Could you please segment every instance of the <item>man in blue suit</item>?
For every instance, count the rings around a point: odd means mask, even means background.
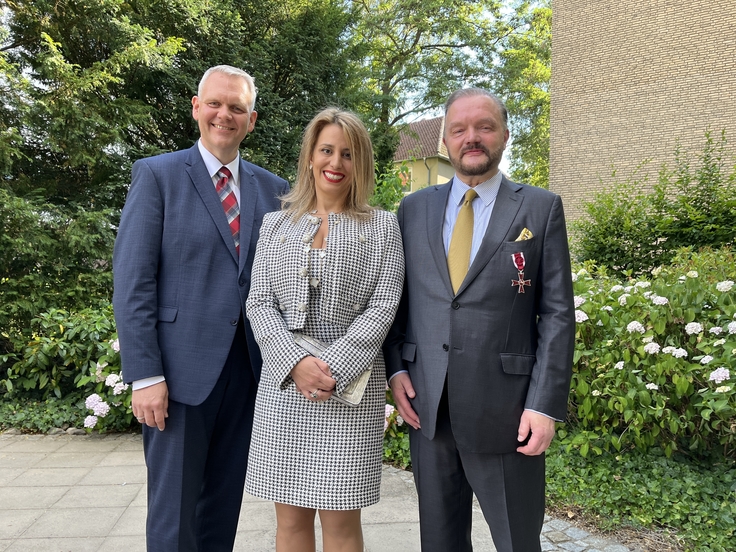
[[[147,547],[149,551],[232,551],[241,506],[256,389],[262,360],[249,324],[243,315],[250,282],[251,267],[263,214],[280,208],[277,197],[289,191],[286,181],[240,158],[239,145],[254,126],[256,89],[251,76],[231,66],[217,66],[206,71],[192,100],[192,113],[199,126],[201,139],[190,149],[139,160],[133,165],[131,186],[122,215],[113,257],[115,291],[113,300],[121,350],[124,380],[133,386],[132,409],[143,428],[144,449],[148,473]]]

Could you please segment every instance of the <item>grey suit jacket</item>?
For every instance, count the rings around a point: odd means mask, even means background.
[[[123,376],[126,382],[162,375],[166,378],[170,399],[190,405],[200,404],[211,392],[226,361],[249,290],[251,268],[260,226],[265,213],[279,208],[278,196],[289,190],[286,181],[255,165],[240,160],[241,221],[239,257],[221,203],[196,144],[190,149],[139,160],[133,165],[131,186],[121,220],[113,256],[114,282],[113,302],[121,350]],[[246,322],[249,356],[256,380],[260,377],[261,357],[250,327]]]
[[[388,377],[402,369],[408,370],[417,395],[412,403],[419,416],[424,436],[434,438],[439,402],[447,380],[450,419],[458,447],[472,452],[501,453],[516,451],[519,420],[525,407],[561,420],[565,418],[571,373],[575,325],[570,260],[561,198],[543,189],[513,183],[503,178],[484,240],[456,296],[452,291],[442,237],[443,219],[451,183],[424,189],[404,198],[398,212],[406,260],[406,280],[401,304],[384,349]],[[522,294],[511,282],[519,277],[512,255],[523,252],[525,260],[524,278],[531,281]],[[525,227],[534,235],[526,241],[515,241]]]

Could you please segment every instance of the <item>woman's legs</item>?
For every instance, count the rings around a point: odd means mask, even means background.
[[[363,539],[361,523],[361,509],[355,510],[339,511],[331,510],[319,510],[320,520],[322,528],[323,544],[324,552],[363,552]]]
[[[312,509],[279,503],[275,503],[277,521],[276,542],[276,552],[315,552],[315,541],[314,522],[316,510]]]

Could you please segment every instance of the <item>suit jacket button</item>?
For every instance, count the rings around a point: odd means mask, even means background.
[[[451,305],[453,309],[458,310],[460,308],[460,304],[456,301],[453,301]]]
[[[238,322],[238,320],[236,319],[231,319],[231,322],[230,320],[231,325],[236,326],[237,326]]]
[[[240,279],[239,282],[240,287],[245,286],[246,282],[244,279]]]
[[[443,344],[442,347],[444,351],[448,351],[449,349],[449,348],[448,344]]]

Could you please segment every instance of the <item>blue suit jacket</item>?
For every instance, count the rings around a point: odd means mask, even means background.
[[[251,163],[240,160],[241,221],[239,258],[222,206],[196,144],[190,149],[139,160],[133,165],[131,186],[121,220],[113,256],[114,282],[114,309],[121,349],[123,377],[126,382],[162,375],[166,377],[170,399],[186,404],[199,405],[211,392],[226,361],[249,290],[252,263],[263,215],[280,207],[277,197],[289,190],[286,181]],[[256,381],[260,378],[261,356],[247,320],[246,331],[250,360]]]

